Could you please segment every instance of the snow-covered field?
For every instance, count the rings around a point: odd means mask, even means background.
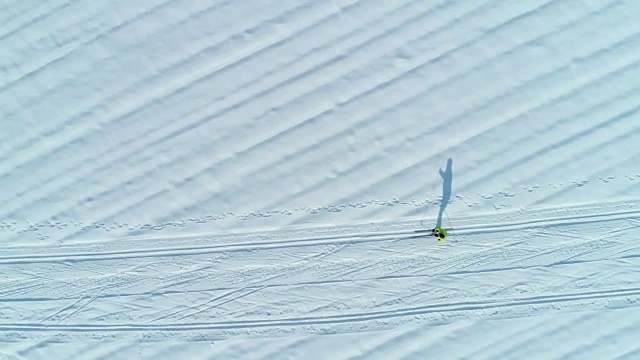
[[[640,2],[633,0],[413,0],[250,1],[136,0],[0,0],[0,359],[614,359],[640,359]],[[427,234],[439,222],[451,232],[444,244]]]

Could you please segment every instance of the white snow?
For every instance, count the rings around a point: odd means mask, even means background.
[[[640,2],[632,0],[298,1],[163,0],[27,1],[0,1],[0,274],[0,359],[640,359],[640,20]],[[451,232],[444,244],[427,234],[439,222]],[[451,174],[440,175],[451,158]]]

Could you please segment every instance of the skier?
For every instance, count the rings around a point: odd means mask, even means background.
[[[447,236],[447,231],[444,229],[439,227],[435,227],[437,228],[432,229],[432,232],[430,236],[434,236],[438,238],[440,240],[438,241],[444,242]]]

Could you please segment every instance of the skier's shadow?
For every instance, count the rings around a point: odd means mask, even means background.
[[[445,171],[442,171],[442,169],[439,169],[439,173],[443,180],[443,185],[442,196],[439,211],[436,227],[441,227],[442,223],[443,217],[444,212],[451,198],[453,173],[452,172],[452,165],[453,161],[450,157],[447,162],[447,166]]]

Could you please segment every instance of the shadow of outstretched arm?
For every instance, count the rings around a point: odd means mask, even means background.
[[[452,191],[452,181],[453,177],[452,170],[452,165],[453,161],[450,157],[447,162],[447,166],[445,171],[439,170],[440,175],[443,179],[443,188],[442,195],[438,217],[436,227],[441,227],[444,212],[450,200]]]

